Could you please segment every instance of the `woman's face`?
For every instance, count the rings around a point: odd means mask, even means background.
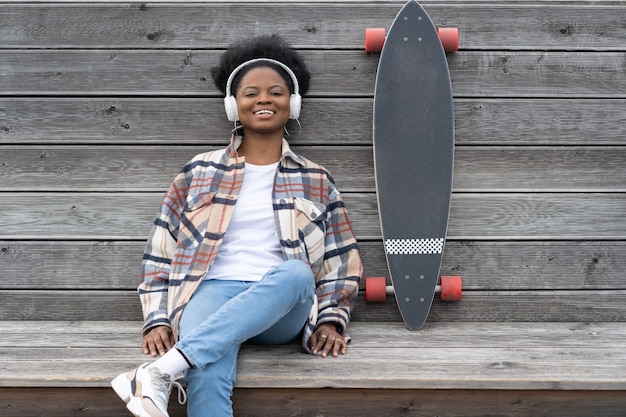
[[[287,84],[281,75],[275,70],[269,67],[257,67],[248,71],[240,81],[236,94],[237,109],[240,121],[247,132],[253,131],[259,133],[273,133],[278,130],[282,131],[289,119],[290,111],[290,94]]]

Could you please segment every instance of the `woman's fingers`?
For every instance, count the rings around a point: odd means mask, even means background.
[[[142,346],[144,354],[149,354],[154,357],[158,355],[162,356],[173,347],[173,339],[171,331],[167,326],[161,326],[153,329],[144,336]]]
[[[340,354],[345,354],[347,350],[347,344],[344,338],[340,334],[335,331],[326,329],[318,329],[311,338],[313,355],[321,351],[321,357],[327,357],[330,353],[333,357],[337,357]]]

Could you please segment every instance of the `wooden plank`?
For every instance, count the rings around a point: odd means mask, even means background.
[[[619,138],[626,134],[626,101],[597,99],[583,100],[564,100],[556,98],[547,100],[537,99],[479,99],[455,100],[455,139],[457,144],[510,145],[604,145],[623,145]]]
[[[492,192],[497,191],[529,192],[552,191],[626,191],[626,181],[620,178],[626,176],[626,169],[623,163],[626,159],[626,148],[616,147],[595,147],[591,148],[577,147],[502,147],[492,146],[487,149],[483,147],[460,147],[455,152],[454,189],[458,191]]]
[[[626,236],[626,193],[460,193],[453,195],[447,239],[456,240],[623,240]],[[25,193],[0,193],[0,199],[3,203],[0,213],[0,239],[17,240],[145,240],[162,199],[162,193]],[[358,240],[380,239],[380,229],[375,196],[369,193],[343,193]],[[602,219],[597,218],[598,213],[602,213]]]
[[[0,287],[6,289],[82,289],[95,291],[104,289],[113,290],[135,290],[139,282],[140,271],[145,241],[130,242],[108,241],[85,242],[75,241],[44,241],[18,242],[1,241],[0,246],[0,262],[6,279],[2,280]]]
[[[114,191],[165,192],[184,164],[198,154],[223,148],[225,144],[218,146],[167,146],[143,146],[139,147],[119,146],[64,146],[44,147],[14,146],[0,147],[0,184],[6,178],[12,178],[9,191],[102,191]],[[294,146],[294,150],[328,168],[341,189],[350,192],[369,192],[374,191],[373,156],[371,147],[339,146],[313,147],[307,146]],[[355,170],[361,171],[362,175],[354,176]],[[1,185],[0,191],[4,191]]]
[[[622,58],[624,54],[560,52],[493,52],[484,53],[460,53],[449,55],[448,59],[452,80],[454,97],[468,96],[475,97],[543,97],[547,98],[580,97],[610,98],[623,97],[626,90],[626,68]]]
[[[447,241],[441,270],[443,275],[462,275],[464,289],[468,291],[483,290],[626,290],[623,272],[626,268],[626,242],[563,241],[557,242],[527,241],[515,242]],[[0,289],[11,290],[29,289],[34,290],[62,289],[107,290],[134,290],[137,286],[144,245],[143,241],[0,241],[0,261],[5,279],[0,284]],[[364,267],[364,276],[389,276],[381,241],[363,241],[359,245]]]
[[[469,386],[478,389],[620,389],[624,389],[623,375],[625,370],[623,366],[624,353],[619,348],[609,349],[579,349],[572,351],[561,349],[501,349],[497,347],[476,350],[449,348],[441,349],[398,349],[394,356],[395,360],[389,361],[389,351],[378,349],[362,351],[357,347],[351,347],[351,354],[341,358],[336,363],[316,361],[311,376],[295,377],[283,387],[322,388],[351,388],[353,384],[357,388],[447,389],[462,389]],[[269,375],[265,373],[257,374],[252,371],[247,375],[240,373],[239,380],[242,386],[266,387],[280,377],[282,373],[289,374],[295,363],[291,355],[282,354],[279,360],[269,355],[260,359],[257,352],[247,357],[248,351],[242,351],[239,363],[242,370],[254,368],[252,361],[262,360],[270,361],[276,373]],[[372,373],[370,367],[372,362],[384,363],[389,366],[384,373]],[[583,358],[591,358],[598,355],[603,355],[602,361],[579,362],[577,367],[569,367]]]
[[[578,322],[568,323],[544,322],[491,323],[477,322],[447,322],[427,323],[420,331],[410,331],[400,322],[389,323],[361,322],[353,322],[349,328],[354,341],[354,345],[374,349],[388,348],[387,336],[393,343],[393,348],[428,348],[439,349],[448,344],[452,346],[482,349],[488,349],[496,345],[505,348],[534,348],[557,347],[576,349],[597,345],[606,347],[622,345],[626,339],[626,326],[622,323],[582,323]],[[24,335],[30,334],[30,330],[24,329]]]
[[[0,98],[0,144],[54,143],[69,144],[144,144],[213,145],[223,146],[228,143],[233,125],[226,120],[222,98],[171,98],[146,100],[141,98],[44,98],[12,98]],[[371,145],[372,100],[359,98],[341,99],[325,99],[305,98],[300,125],[293,121],[288,124],[288,138],[291,144],[311,145],[322,144]],[[346,130],[346,120],[350,120],[351,128]]]
[[[625,248],[623,242],[540,242],[536,241],[516,242],[461,242],[447,242],[441,274],[450,275],[462,275],[464,288],[477,290],[481,289],[510,290],[605,289],[626,289],[626,284],[623,279],[623,272],[626,268],[626,261],[623,256]]]
[[[353,340],[352,346],[358,346],[364,349],[429,348],[435,349],[447,344],[461,348],[487,349],[495,345],[504,348],[534,348],[557,347],[574,349],[592,346],[621,346],[626,339],[626,326],[622,323],[560,323],[550,322],[540,323],[522,322],[518,323],[450,322],[427,323],[420,331],[410,331],[400,322],[351,322],[349,332]],[[18,356],[19,348],[28,350],[53,349],[61,346],[71,349],[91,349],[103,347],[102,340],[106,335],[106,347],[140,350],[142,321],[0,321],[0,325],[7,337],[0,339],[0,348],[14,348],[14,354]],[[29,354],[19,354],[19,358],[26,358]],[[292,347],[299,348],[295,341]],[[389,341],[393,342],[391,347]]]
[[[564,291],[552,290],[536,291],[525,290],[521,291],[465,291],[461,302],[442,302],[436,298],[429,314],[428,322],[456,321],[505,322],[562,322],[566,321],[615,322],[626,322],[626,310],[620,304],[619,297],[623,296],[622,291]],[[351,319],[356,322],[402,321],[393,297],[389,296],[386,303],[365,303],[365,297],[359,297]]]
[[[592,383],[585,389],[620,389],[625,374],[619,371],[626,332],[621,324],[547,323],[521,323],[514,325],[502,323],[447,323],[429,324],[420,332],[410,332],[400,323],[360,323],[350,327],[354,340],[346,357],[324,360],[303,354],[297,343],[275,348],[246,345],[240,356],[238,387],[321,387],[332,386],[338,388],[426,388],[419,386],[427,381],[434,383],[431,387],[445,389],[448,383],[478,383],[474,387],[489,389],[538,389],[552,383],[547,389],[572,389],[583,380]],[[102,346],[102,338],[115,327],[113,323],[93,322],[81,325],[75,333],[74,323],[66,322],[70,331],[63,333],[57,326],[50,336],[33,341],[31,346],[4,346],[5,355],[0,361],[0,385],[5,386],[82,386],[103,386],[119,372],[145,359],[135,338],[126,338],[126,345]],[[385,357],[387,365],[397,370],[365,378],[360,374],[369,372],[367,361],[374,362]],[[10,334],[38,337],[37,329],[46,323],[37,323]],[[137,330],[137,323],[121,324],[122,331]],[[370,384],[359,379],[382,381],[384,385],[364,386]],[[424,369],[416,373],[413,368],[419,361]],[[505,386],[487,385],[495,381],[504,382]],[[307,368],[308,378],[296,370]],[[350,366],[354,366],[354,373],[343,373]],[[46,366],[35,366],[40,361],[46,361]],[[560,361],[561,366],[554,367],[553,361]],[[444,342],[447,349],[437,349]],[[93,334],[84,334],[90,327]],[[613,372],[605,373],[612,366]],[[94,337],[100,333],[100,340]]]
[[[569,417],[598,415],[619,417],[623,415],[623,411],[626,407],[626,397],[622,391],[513,391],[495,390],[491,391],[471,390],[450,391],[446,390],[391,390],[387,389],[357,390],[324,390],[302,389],[297,390],[247,389],[236,389],[233,398],[236,416],[249,417],[275,416],[275,404],[280,404],[280,408],[284,415],[316,417],[320,415],[342,417],[371,417],[446,416],[450,417],[499,416],[535,417],[540,414],[556,417]]]
[[[236,388],[233,397],[235,415],[241,417],[275,417],[278,403],[282,416],[315,417],[322,415],[330,417],[422,417],[438,415],[453,417],[482,417],[486,415],[500,416],[535,417],[540,413],[554,417],[586,417],[594,415],[606,417],[622,417],[626,404],[626,395],[620,391],[572,391],[494,390],[369,390],[347,389],[336,390],[320,389],[252,389]],[[67,417],[79,410],[82,417],[128,417],[128,411],[110,388],[41,388],[25,390],[21,388],[1,388],[0,393],[0,403],[4,405],[3,417],[37,417],[44,413],[48,417]],[[186,417],[186,407],[179,404],[173,395],[169,403],[168,412],[171,417]]]
[[[468,193],[453,196],[448,233],[449,238],[469,240],[488,238],[540,239],[556,240],[565,239],[593,240],[609,238],[621,239],[620,223],[626,209],[620,201],[626,197],[624,194],[571,194],[549,193],[544,194],[526,193],[498,193],[490,194]],[[597,213],[602,213],[602,219],[597,218]]]
[[[599,390],[626,390],[624,346],[590,347],[571,349],[558,347],[538,348],[504,348],[493,346],[484,349],[449,346],[445,349],[411,348],[365,349],[354,344],[347,355],[336,358],[323,358],[305,355],[296,345],[272,348],[248,346],[239,354],[237,386],[243,388],[358,388],[381,389],[463,389],[470,387],[477,389]],[[96,349],[50,349],[29,351],[8,349],[12,357],[10,361],[1,360],[0,383],[4,386],[44,386],[91,387],[106,386],[113,377],[140,364],[143,359],[125,349],[103,347]],[[371,365],[385,362],[386,372],[371,373]],[[305,368],[307,372],[295,371]]]
[[[588,322],[626,322],[626,307],[623,300],[626,295],[626,290],[592,290],[578,291],[564,290],[524,291],[465,291],[462,302],[448,303],[435,300],[428,319],[429,322],[501,322],[571,322],[575,321]],[[92,320],[133,321],[142,320],[140,302],[135,291],[48,290],[44,291],[32,290],[0,290],[0,317],[6,320],[50,320],[77,321]],[[384,322],[401,320],[397,306],[391,295],[386,303],[365,303],[365,297],[360,296],[352,315],[354,322]]]
[[[373,1],[324,4],[320,2],[289,2],[285,4],[249,2],[213,2],[179,2],[175,5],[105,4],[110,2],[82,5],[56,4],[52,7],[8,4],[2,6],[3,24],[0,34],[10,48],[47,48],[54,47],[103,48],[204,48],[208,46],[222,48],[239,39],[263,33],[279,33],[299,48],[326,48],[359,49],[363,47],[364,29],[368,27],[389,27],[403,1],[387,2]],[[623,4],[616,2],[497,2],[438,2],[424,2],[424,6],[438,26],[455,26],[461,29],[460,47],[467,49],[514,49],[599,50],[620,50],[626,39],[626,31],[622,24]],[[235,32],[224,30],[224,22],[238,22],[239,30]]]
[[[530,349],[503,349],[495,346],[485,349],[459,349],[448,346],[444,349],[394,349],[393,360],[389,360],[391,352],[386,349],[372,349],[362,350],[355,345],[351,347],[350,354],[332,361],[315,360],[309,375],[295,375],[291,381],[286,382],[285,387],[313,387],[354,388],[457,389],[472,387],[478,389],[610,389],[624,389],[626,369],[623,360],[626,355],[620,347],[594,349],[589,347],[573,350],[554,348]],[[238,375],[239,386],[265,387],[284,375],[289,376],[298,359],[288,354],[281,354],[279,359],[269,352],[243,350],[240,356],[240,369],[249,371]],[[268,362],[276,373],[271,374],[254,372],[255,363],[261,363]],[[386,363],[385,372],[372,373],[371,363]],[[602,354],[602,360],[593,359]]]
[[[71,388],[20,388],[2,387],[0,391],[0,407],[3,417],[65,417],[79,415],[85,417],[126,417],[130,415],[124,404],[110,387],[92,388],[81,387]],[[187,417],[186,406],[180,406],[173,396],[169,402],[168,411],[169,417]],[[248,403],[245,397],[239,403]]]
[[[174,140],[176,145],[225,145],[230,135],[231,125],[225,121],[222,98],[158,98],[147,100],[140,98],[30,98],[0,97],[0,144],[121,144],[125,145],[140,144],[172,145]],[[479,98],[470,99],[456,98],[455,103],[455,140],[458,145],[623,145],[622,139],[626,133],[626,99],[557,99],[553,100],[505,98],[501,99]],[[315,98],[305,97],[300,126],[291,121],[288,129],[291,134],[288,138],[292,145],[372,145],[372,98]]]
[[[197,154],[219,148],[211,146],[12,146],[0,146],[0,191],[83,191],[164,192],[185,162]],[[587,192],[626,192],[626,147],[506,147],[459,146],[455,151],[454,192]],[[371,192],[375,190],[372,146],[342,146],[294,146],[295,150],[329,169],[341,190],[345,192]]]
[[[221,52],[197,50],[192,51],[176,50],[115,50],[0,50],[0,73],[5,74],[0,80],[0,96],[97,96],[108,95],[121,96],[202,97],[221,96],[212,84],[207,70],[217,63]],[[617,52],[463,51],[448,56],[454,97],[500,97],[599,98],[624,98],[626,94],[626,64],[621,53]],[[302,53],[313,75],[313,82],[309,93],[310,97],[363,96],[371,97],[373,93],[378,56],[360,51],[307,51]]]

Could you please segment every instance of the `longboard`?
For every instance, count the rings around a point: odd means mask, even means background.
[[[409,1],[396,16],[384,41],[378,67],[375,88],[373,119],[374,157],[376,184],[379,213],[386,257],[393,290],[402,317],[408,328],[414,330],[421,328],[427,318],[438,284],[449,292],[452,287],[453,299],[460,299],[460,276],[451,283],[444,281],[438,282],[446,235],[451,197],[454,151],[454,118],[451,81],[445,52],[437,30],[425,10],[415,1]]]

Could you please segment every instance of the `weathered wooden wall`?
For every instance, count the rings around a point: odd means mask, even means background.
[[[39,319],[56,313],[36,309],[40,299],[73,300],[57,307],[65,316],[84,290],[93,291],[94,309],[76,309],[75,319],[118,317],[139,318],[139,306],[132,307],[142,246],[162,194],[181,165],[194,154],[226,144],[230,124],[224,120],[221,99],[208,74],[225,45],[244,36],[277,32],[301,49],[313,72],[312,90],[305,100],[301,126],[291,126],[291,141],[304,154],[327,165],[344,191],[365,256],[365,275],[385,272],[374,194],[371,127],[372,94],[378,56],[362,51],[364,28],[389,25],[402,2],[388,2],[285,2],[257,4],[243,2],[153,3],[0,4],[0,53],[0,257],[5,278],[0,285],[0,310],[6,319]],[[438,1],[424,4],[438,26],[459,26],[461,51],[449,57],[455,100],[457,139],[454,191],[444,272],[463,274],[467,295],[457,314],[446,316],[444,320],[611,320],[624,319],[626,208],[626,149],[623,144],[626,122],[625,8],[621,2],[486,2]],[[566,297],[573,304],[561,317],[545,313],[554,299]],[[485,290],[503,302],[490,303],[490,315],[482,314]],[[110,312],[107,307],[113,297],[129,304],[128,310]],[[586,307],[603,301],[603,314],[597,316]],[[6,299],[19,299],[24,309],[14,310]],[[517,310],[509,300],[523,300]]]
[[[258,34],[279,33],[301,51],[313,72],[311,92],[304,100],[301,127],[291,124],[289,141],[304,155],[329,167],[344,194],[362,250],[366,275],[386,274],[376,205],[372,153],[372,103],[378,55],[363,52],[365,27],[388,27],[404,1],[323,1],[223,2],[0,2],[0,319],[9,324],[21,321],[138,321],[142,317],[135,291],[144,242],[163,193],[182,164],[199,152],[225,146],[231,125],[225,120],[221,97],[210,78],[209,69],[231,41]],[[464,300],[455,304],[435,303],[428,323],[517,322],[626,322],[626,12],[624,1],[497,1],[441,0],[422,3],[437,25],[460,27],[460,52],[448,55],[454,94],[456,129],[456,156],[450,225],[442,273],[464,276]],[[353,320],[363,322],[400,321],[394,303],[366,305],[361,296]],[[526,392],[524,402],[567,404],[573,393],[545,394]],[[412,404],[389,415],[416,414],[417,393],[395,392],[396,403]],[[315,402],[316,391],[292,400],[274,392],[295,411],[302,398]],[[17,355],[29,343],[0,345],[2,354]],[[492,398],[514,404],[518,393],[508,392]],[[601,402],[615,412],[612,393],[604,393]],[[264,393],[242,390],[237,394],[252,399]],[[445,392],[434,395],[436,404],[445,404]],[[8,388],[0,398],[18,398]],[[456,393],[459,400],[471,398],[474,393]],[[529,405],[518,415],[533,415]],[[350,397],[356,401],[362,393],[354,391]],[[476,414],[489,410],[475,405]]]

